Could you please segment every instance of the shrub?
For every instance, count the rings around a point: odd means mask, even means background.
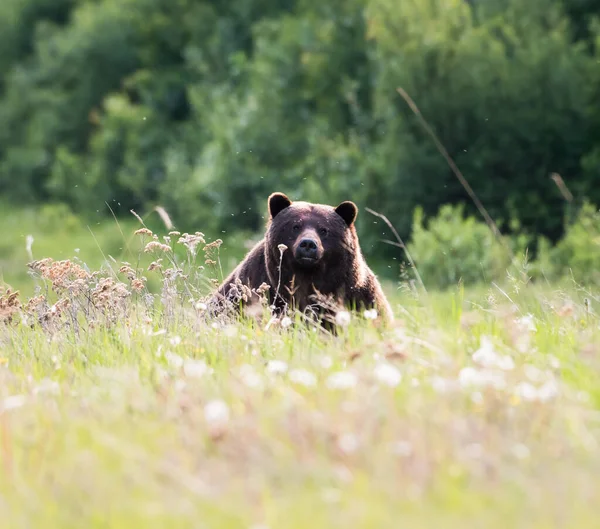
[[[430,219],[425,226],[422,208],[417,208],[414,214],[412,238],[408,249],[426,286],[433,288],[446,288],[460,281],[469,284],[484,280],[488,281],[502,277],[510,264],[510,255],[507,249],[499,243],[487,225],[470,216],[465,216],[463,206],[444,205],[439,211],[436,217]]]
[[[567,276],[571,276],[578,282],[586,284],[600,284],[600,213],[596,207],[586,201],[579,211],[573,223],[566,227],[564,236],[553,249],[548,250],[545,255],[540,257],[539,267],[547,277],[555,279]]]

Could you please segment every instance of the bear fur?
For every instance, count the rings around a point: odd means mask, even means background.
[[[268,289],[269,304],[280,313],[290,309],[330,317],[343,307],[356,310],[375,309],[384,321],[389,322],[393,319],[392,310],[375,275],[366,263],[361,251],[354,223],[358,212],[357,206],[351,201],[343,202],[336,207],[305,202],[292,202],[284,193],[272,193],[268,199],[269,218],[265,235],[223,282],[211,300],[212,306],[223,306],[228,303],[240,307],[258,299],[260,294]]]

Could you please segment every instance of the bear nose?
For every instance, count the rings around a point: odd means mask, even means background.
[[[298,247],[298,251],[299,257],[306,258],[315,258],[317,255],[317,244],[315,240],[308,238],[306,238],[301,240]]]

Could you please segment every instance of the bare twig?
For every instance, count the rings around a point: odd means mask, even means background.
[[[426,289],[421,277],[415,264],[407,248],[402,239],[387,217],[384,215],[373,210],[369,208],[365,208],[367,212],[383,220],[384,222],[390,229],[398,242],[396,244],[392,241],[385,241],[399,247],[399,248],[403,249],[412,268],[414,269],[416,277],[424,292],[427,293],[427,289]]]
[[[574,198],[563,179],[558,173],[551,173],[551,179],[552,179],[567,202],[571,203]]]
[[[505,246],[514,263],[515,257],[510,247],[503,238],[496,224],[487,211],[461,172],[421,113],[419,109],[413,100],[403,88],[397,87],[397,91],[405,101],[418,119],[435,144],[438,150],[442,155],[457,178],[484,218],[488,226],[499,241]]]

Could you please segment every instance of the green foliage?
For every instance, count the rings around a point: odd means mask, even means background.
[[[426,287],[441,289],[456,285],[460,282],[467,284],[474,284],[480,282],[488,282],[504,277],[510,264],[510,254],[506,247],[496,240],[495,236],[487,225],[471,216],[465,216],[463,206],[444,205],[439,212],[425,224],[421,207],[415,211],[411,242],[408,246],[409,252]]]
[[[132,209],[151,211],[156,204],[165,207],[181,227],[231,232],[239,229],[260,230],[264,222],[264,197],[278,188],[297,198],[334,203],[348,198],[386,214],[404,238],[409,235],[416,205],[432,216],[442,204],[464,203],[466,194],[396,89],[406,89],[496,221],[517,220],[526,232],[556,241],[563,231],[564,199],[548,177],[553,171],[562,174],[575,195],[599,201],[600,115],[597,109],[600,80],[595,2],[495,0],[491,2],[396,0],[56,0],[4,0],[0,10],[0,191],[11,199],[60,201],[85,214],[108,213],[105,202],[120,216]],[[359,227],[366,252],[384,255],[381,225],[364,218]]]
[[[596,207],[589,203],[585,203],[579,211],[574,221],[566,227],[564,237],[552,248],[546,243],[539,254],[537,268],[539,275],[543,275],[548,279],[556,280],[567,277],[585,285],[600,285],[600,213]]]

